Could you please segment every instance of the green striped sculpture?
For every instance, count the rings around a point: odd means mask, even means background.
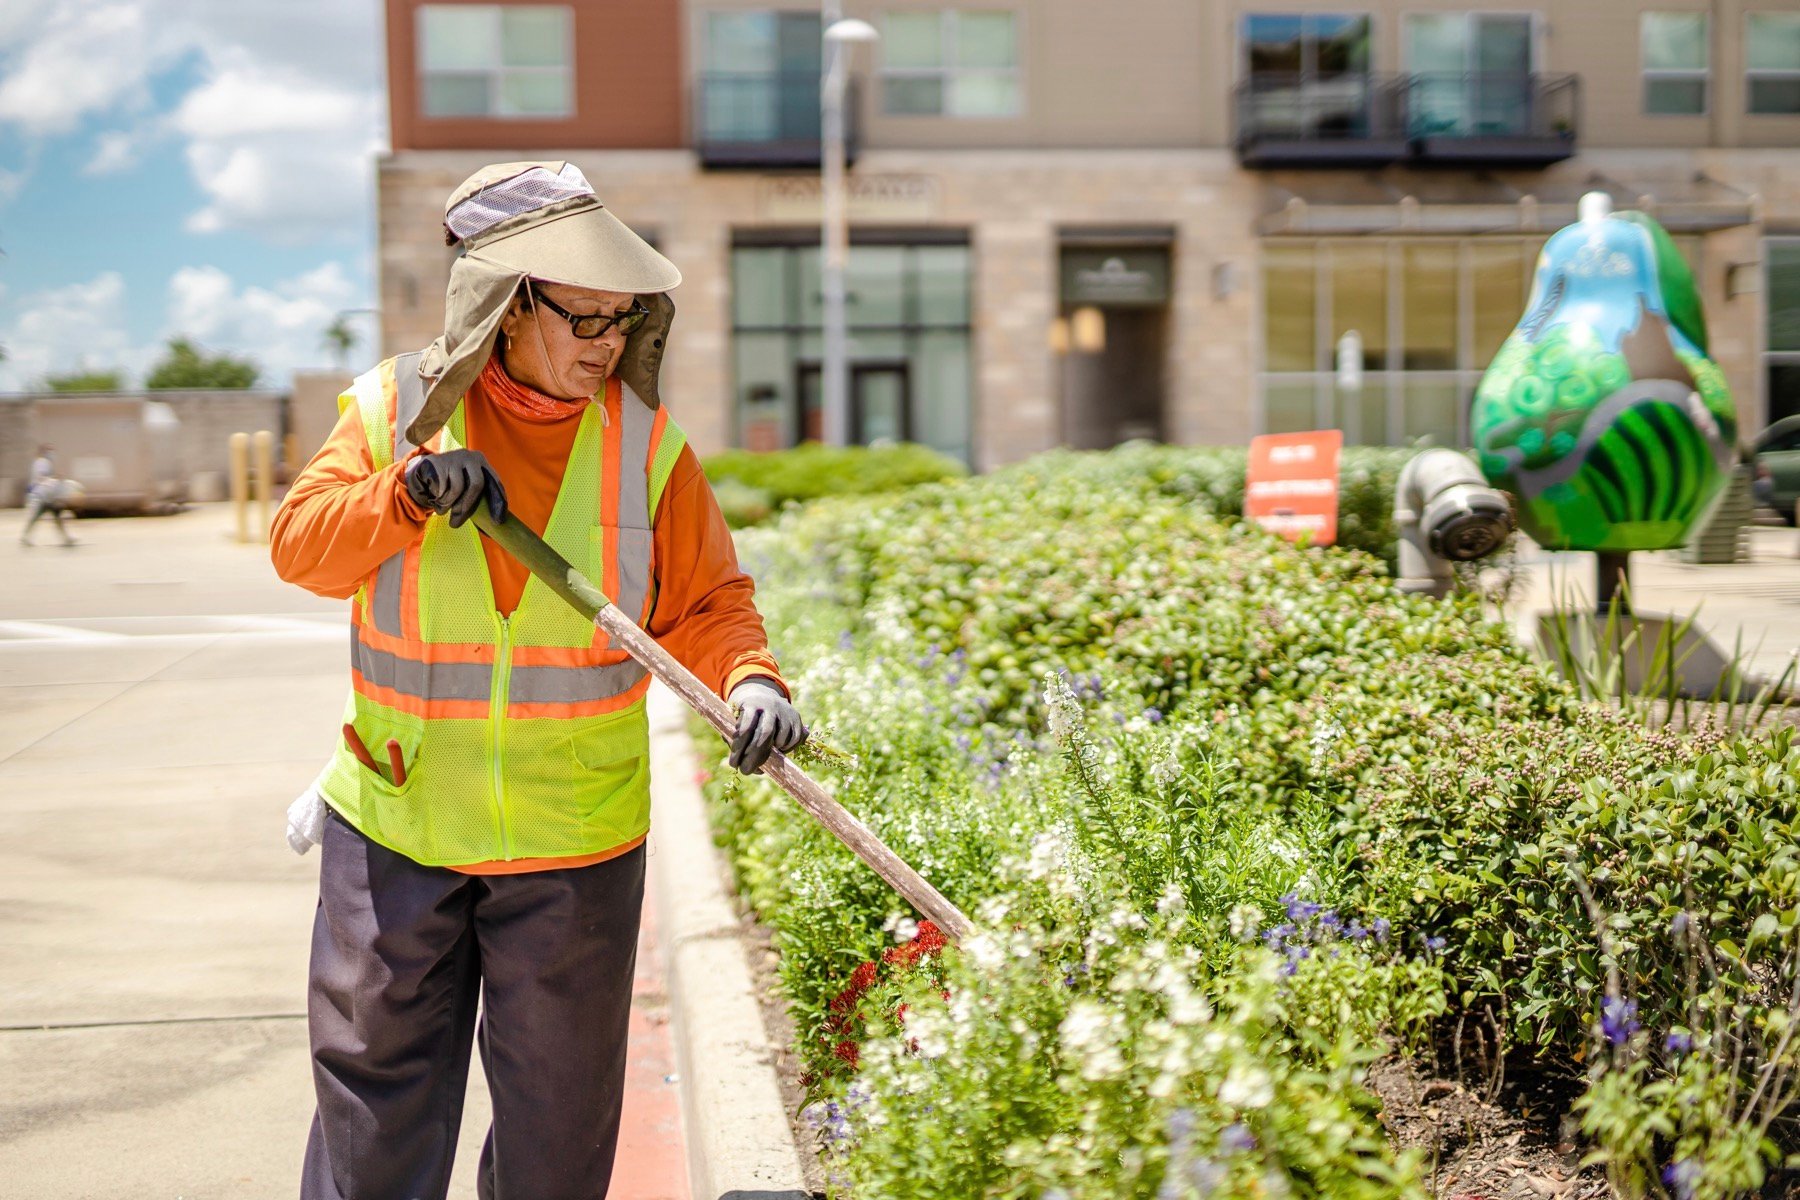
[[[1655,220],[1640,212],[1611,213],[1605,195],[1591,194],[1581,202],[1581,219],[1551,237],[1539,257],[1528,310],[1488,367],[1474,398],[1471,426],[1481,467],[1490,484],[1514,495],[1521,527],[1544,548],[1621,553],[1683,546],[1720,494],[1736,452],[1736,415],[1723,375],[1707,355],[1707,333],[1693,278],[1670,237]]]

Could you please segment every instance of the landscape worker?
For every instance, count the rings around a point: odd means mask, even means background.
[[[446,239],[455,246],[444,335],[423,352],[392,358],[355,380],[330,439],[297,478],[272,524],[272,556],[281,577],[323,595],[353,599],[352,693],[343,737],[315,787],[328,809],[321,835],[320,893],[310,953],[309,1026],[317,1104],[302,1171],[304,1200],[412,1200],[446,1195],[474,1039],[479,1046],[494,1108],[476,1185],[483,1200],[599,1199],[607,1194],[619,1124],[650,805],[645,671],[473,525],[477,505],[515,515],[588,575],[669,652],[741,711],[728,762],[747,774],[804,739],[713,492],[656,390],[680,272],[608,211],[573,164],[523,162],[484,167],[453,192],[445,214]]]

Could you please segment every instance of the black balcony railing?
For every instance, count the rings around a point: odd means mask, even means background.
[[[1578,77],[1509,73],[1344,74],[1326,77],[1262,73],[1250,76],[1236,89],[1237,151],[1245,166],[1374,166],[1400,162],[1543,165],[1572,156],[1575,148]]]
[[[822,164],[821,77],[817,71],[770,73],[703,73],[696,86],[694,143],[704,165],[712,167],[768,167],[815,168]],[[854,161],[858,144],[858,91],[855,79],[846,86],[845,117],[847,159]]]

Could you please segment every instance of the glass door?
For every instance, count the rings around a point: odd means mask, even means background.
[[[1486,136],[1516,134],[1530,129],[1533,18],[1530,14],[1474,13],[1408,14],[1405,27],[1405,69],[1414,76],[1411,98],[1411,129],[1414,136]]]
[[[911,440],[908,369],[905,363],[859,364],[853,367],[851,383],[851,440],[857,444],[869,445],[878,441],[899,442]]]

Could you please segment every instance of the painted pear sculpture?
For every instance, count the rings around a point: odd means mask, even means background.
[[[1471,425],[1482,469],[1490,484],[1515,495],[1521,527],[1547,549],[1619,552],[1682,546],[1720,493],[1736,454],[1736,413],[1721,370],[1708,357],[1704,317],[1691,273],[1667,233],[1650,216],[1635,212],[1612,213],[1606,195],[1592,192],[1582,200],[1579,220],[1551,237],[1539,257],[1527,312],[1493,359],[1475,394]]]

